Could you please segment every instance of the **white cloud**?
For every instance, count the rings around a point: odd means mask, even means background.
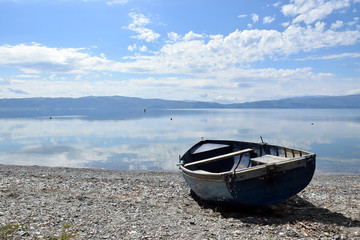
[[[138,50],[142,52],[144,52],[148,51],[148,50],[147,46],[144,45],[139,47],[135,44],[130,45],[128,46],[128,50],[131,52]]]
[[[282,32],[274,30],[261,30],[255,29],[251,30],[235,31],[226,36],[216,35],[208,37],[191,31],[175,42],[169,42],[151,55],[137,55],[124,58],[124,62],[117,62],[107,59],[104,55],[96,56],[90,55],[85,49],[63,48],[50,48],[34,43],[30,45],[6,45],[0,46],[0,66],[15,67],[26,73],[38,74],[43,73],[55,74],[59,73],[66,74],[86,74],[92,71],[130,72],[160,74],[164,73],[171,74],[192,74],[197,75],[204,72],[212,74],[218,71],[235,67],[244,67],[267,58],[275,59],[302,52],[308,52],[323,48],[351,45],[360,41],[360,31],[352,31],[348,30],[339,32],[327,29],[325,23],[319,22],[313,27],[303,27],[291,25]],[[147,51],[147,47],[134,44],[128,47],[128,51]],[[138,20],[146,24],[146,19]],[[171,34],[176,37],[179,35]]]
[[[169,34],[168,32],[168,39],[169,37],[170,41],[174,41],[174,42],[178,40],[178,38],[179,40],[181,36],[178,34],[174,32],[170,32]]]
[[[38,75],[25,74],[21,74],[15,77],[20,78],[29,78],[36,79],[41,77]]]
[[[347,24],[342,21],[338,20],[330,26],[319,20],[335,9],[340,9],[340,4],[337,8],[331,0],[332,7],[310,18],[308,13],[318,8],[323,9],[326,3],[306,1],[301,2],[295,0],[282,9],[284,14],[293,17],[294,21],[282,25],[286,28],[282,31],[261,29],[236,30],[226,35],[210,35],[201,34],[190,31],[183,35],[173,32],[167,34],[167,41],[157,51],[148,51],[148,47],[137,42],[128,46],[131,56],[124,57],[122,61],[114,61],[106,58],[105,54],[93,55],[88,48],[53,48],[44,46],[38,43],[0,46],[0,67],[17,68],[25,74],[17,73],[16,79],[11,80],[11,85],[6,81],[2,81],[2,96],[16,92],[19,96],[36,92],[38,96],[64,96],[76,88],[76,96],[93,95],[129,95],[147,97],[153,97],[157,90],[162,97],[172,99],[174,94],[174,88],[178,93],[177,98],[198,99],[197,95],[205,96],[210,100],[217,99],[222,91],[235,95],[240,86],[248,86],[249,94],[253,91],[258,93],[271,86],[277,86],[275,93],[286,97],[288,87],[292,85],[298,85],[299,89],[308,82],[310,87],[315,85],[308,81],[318,81],[320,91],[336,92],[335,86],[324,90],[320,86],[327,80],[335,78],[332,74],[324,73],[314,73],[311,68],[282,69],[268,68],[252,69],[255,63],[269,59],[276,60],[290,57],[293,54],[315,51],[319,49],[358,44],[360,40],[360,29],[352,30],[347,29],[340,31],[342,25]],[[153,42],[161,36],[147,27],[151,22],[146,15],[130,12],[131,22],[126,28],[137,33],[134,38],[148,42]],[[131,79],[124,81],[106,81],[82,82],[83,75],[91,73],[92,79],[104,79],[104,73],[118,74],[125,73],[154,74],[157,78],[147,77],[143,79]],[[358,53],[345,53],[320,57],[312,59],[358,58]],[[276,18],[268,16],[262,19],[264,23],[272,23]],[[71,77],[73,83],[60,78],[67,74],[77,75]],[[48,81],[55,83],[50,87],[58,92],[47,92],[49,87]],[[186,77],[165,77],[160,74],[172,74]],[[253,23],[259,21],[259,15],[252,14]],[[306,26],[297,23],[302,22],[314,24]],[[346,88],[335,84],[338,89],[344,90]],[[199,89],[199,91],[189,91],[192,89]],[[355,17],[354,22],[360,20]],[[314,89],[305,89],[310,92]],[[186,96],[191,92],[192,96]]]
[[[128,0],[83,0],[83,2],[104,2],[108,5],[110,6],[113,5],[117,4],[121,5],[125,5],[124,4],[128,3]],[[63,1],[65,0],[61,0]]]
[[[254,13],[250,16],[252,16],[252,20],[254,24],[255,23],[259,20],[259,16],[256,14]]]
[[[275,17],[267,16],[263,18],[263,22],[264,24],[268,24],[274,21],[275,19]]]
[[[237,16],[239,17],[237,18],[244,18],[248,16],[246,14],[242,14]]]
[[[9,85],[12,83],[8,80],[0,77],[0,86],[3,85]]]
[[[287,28],[290,24],[290,22],[285,22],[281,24],[284,28]]]
[[[132,52],[136,50],[137,48],[136,44],[132,44],[134,45],[129,45],[127,49]]]
[[[211,69],[215,71],[234,66],[244,65],[265,59],[266,57],[275,58],[289,55],[304,51],[312,51],[317,49],[342,45],[349,45],[354,44],[360,40],[360,31],[349,31],[337,32],[325,29],[325,24],[321,23],[317,23],[314,27],[303,28],[299,26],[290,26],[283,32],[272,30],[260,30],[256,29],[252,30],[236,31],[226,36],[219,36],[212,38],[207,42],[203,40],[179,41],[172,44],[166,44],[156,56],[140,57],[138,59],[142,66],[158,66],[163,71],[168,71],[174,73],[180,69],[184,72],[190,74],[209,70],[207,66],[211,66]],[[145,64],[148,60],[150,64]]]
[[[139,49],[141,52],[145,52],[149,50],[148,49],[144,44],[143,46],[139,47]]]
[[[309,27],[303,28],[299,26],[293,25],[290,26],[282,33],[283,37],[282,39],[284,44],[283,49],[284,53],[294,53],[302,51],[306,52],[311,51],[322,48],[340,46],[346,46],[356,44],[360,39],[360,31],[352,31],[348,30],[339,32],[334,31],[325,29],[326,23],[317,22],[314,27]]]
[[[22,44],[16,45],[6,45],[0,46],[0,65],[10,67],[15,67],[20,69],[26,73],[33,73],[37,74],[42,72],[53,73],[82,74],[92,70],[104,70],[104,66],[110,63],[104,56],[102,57],[92,56],[87,53],[81,52],[85,49],[65,48],[49,48],[33,42],[31,45]]]
[[[331,24],[331,29],[336,29],[340,28],[344,25],[343,21],[337,20],[336,22]]]
[[[310,24],[323,19],[327,16],[334,12],[334,11],[343,9],[350,6],[350,0],[332,0],[328,1],[320,0],[290,0],[291,3],[282,6],[282,12],[285,16],[289,16],[294,17],[293,23],[298,23],[303,22],[306,24]]]
[[[127,28],[132,31],[133,31],[139,34],[135,36],[134,37],[134,38],[148,42],[153,42],[160,37],[160,34],[156,33],[150,29],[144,27],[150,23],[150,19],[145,16],[145,15],[133,12],[132,12],[128,15],[132,18],[132,22],[129,24]]]
[[[204,100],[208,100],[212,101],[225,93],[228,100],[237,102],[246,101],[249,97],[256,98],[264,94],[269,98],[276,98],[285,96],[289,96],[294,93],[288,89],[296,88],[296,94],[312,94],[331,89],[331,91],[346,89],[349,85],[339,87],[331,74],[313,73],[311,68],[284,69],[267,68],[257,69],[251,69],[231,68],[226,70],[220,71],[210,77],[206,75],[194,77],[154,77],[136,78],[120,81],[116,80],[96,81],[89,81],[75,80],[71,81],[58,79],[54,80],[50,83],[44,79],[30,79],[26,81],[11,81],[11,89],[17,92],[17,97],[30,97],[34,96],[55,97],[69,96],[70,92],[70,97],[116,95],[137,96],[145,98],[152,98],[156,96],[167,99],[199,99],[199,95],[206,96]],[[15,95],[10,91],[10,87],[4,86],[3,88],[2,97],[10,97]],[[324,89],[321,85],[330,85]],[[242,86],[247,86],[245,91]],[[272,91],[267,91],[270,87]]]
[[[352,26],[358,23],[359,21],[359,17],[355,17],[352,19],[354,20],[348,23],[347,24],[347,25]]]
[[[360,52],[354,52],[352,53],[345,53],[337,54],[322,56],[311,56],[304,59],[298,59],[301,60],[308,60],[306,59],[319,60],[335,59],[352,58],[360,58]]]
[[[182,38],[186,41],[194,40],[195,39],[199,38],[203,38],[203,35],[195,33],[192,31],[188,32],[190,33],[185,34],[184,38]]]
[[[127,0],[114,0],[110,1],[107,1],[106,4],[112,6],[110,5],[118,4],[122,5],[127,3],[129,1]]]
[[[275,7],[277,7],[281,5],[281,1],[277,2],[272,5]]]

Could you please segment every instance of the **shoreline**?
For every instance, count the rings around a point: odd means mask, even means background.
[[[104,170],[103,169],[0,165],[0,218],[1,226],[10,231],[1,230],[0,234],[13,239],[59,239],[66,236],[70,239],[204,239],[278,239],[296,239],[300,238],[311,239],[360,239],[360,175],[342,175],[316,174],[308,187],[297,195],[278,205],[263,207],[234,208],[211,205],[203,202],[191,193],[180,172],[134,171]]]

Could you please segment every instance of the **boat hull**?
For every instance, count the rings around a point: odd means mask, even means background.
[[[310,182],[314,174],[316,162],[315,158],[315,154],[308,154],[307,153],[303,156],[288,158],[288,160],[272,164],[264,164],[241,169],[231,169],[230,171],[218,172],[212,172],[200,170],[189,169],[183,166],[180,166],[184,179],[192,190],[203,200],[225,204],[260,206],[277,204],[295,195],[304,189]],[[261,146],[255,144],[251,146],[258,152],[257,147],[261,148]],[[189,152],[182,157],[185,158],[189,156]],[[270,147],[279,147],[272,145]],[[222,145],[225,142],[221,141]]]

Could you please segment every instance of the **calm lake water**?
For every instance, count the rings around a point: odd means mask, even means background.
[[[260,135],[268,143],[293,147],[309,151],[317,154],[317,173],[360,173],[360,109],[241,109],[231,110],[208,109],[204,110],[180,110],[148,111],[126,116],[102,119],[89,118],[85,116],[62,116],[22,118],[0,118],[0,163],[7,164],[76,167],[85,167],[128,170],[156,170],[175,171],[179,169],[175,166],[180,156],[202,138],[207,139],[224,139],[260,142]]]

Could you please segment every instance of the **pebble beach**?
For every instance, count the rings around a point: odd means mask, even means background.
[[[360,175],[324,175],[316,174],[309,186],[297,195],[275,206],[238,208],[212,205],[200,200],[192,193],[179,172],[146,172],[105,170],[99,169],[57,168],[33,166],[0,165],[0,239],[360,239]]]

